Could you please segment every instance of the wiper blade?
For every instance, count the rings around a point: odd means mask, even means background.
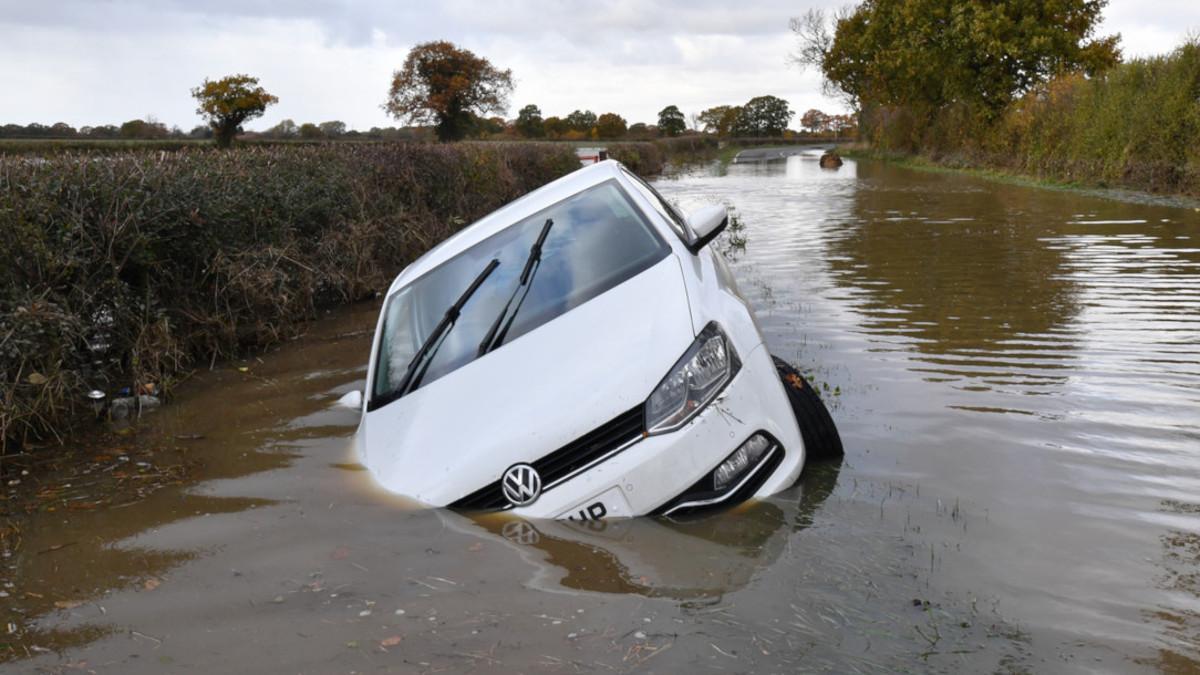
[[[501,262],[497,259],[492,259],[478,275],[470,285],[446,311],[442,318],[422,344],[409,363],[404,376],[399,385],[381,401],[377,405],[381,405],[401,397],[418,387],[428,368],[429,364],[440,347],[444,338],[459,316],[464,305]]]
[[[526,260],[517,285],[500,314],[485,335],[478,348],[477,356],[481,356],[499,347],[503,342],[527,294],[533,278],[540,266],[543,245],[554,222],[552,219],[547,219],[534,243]],[[519,292],[521,295],[520,300],[513,304]],[[512,307],[511,315],[508,311]]]

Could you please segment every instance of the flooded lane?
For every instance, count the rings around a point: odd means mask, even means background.
[[[736,165],[658,182],[663,192],[688,207],[719,198],[736,207],[746,244],[729,250],[740,285],[755,306],[773,351],[801,366],[824,390],[848,448],[844,463],[810,465],[799,486],[773,499],[689,524],[642,519],[604,524],[540,523],[416,510],[376,489],[349,451],[355,415],[331,404],[361,383],[377,306],[355,307],[314,324],[308,336],[254,361],[199,375],[175,403],[145,421],[123,449],[131,464],[186,467],[189,477],[136,502],[83,510],[51,505],[22,522],[22,537],[4,550],[0,670],[356,672],[522,671],[953,672],[1092,672],[1099,670],[1187,672],[1200,668],[1200,216],[1187,209],[1131,204],[849,161],[837,172],[821,171],[813,153],[776,162]]]
[[[998,608],[1033,635],[1099,650],[1099,657],[1194,665],[1200,649],[1200,596],[1197,589],[1200,476],[1200,214],[1188,209],[1108,201],[1071,193],[1002,185],[951,175],[915,172],[873,163],[849,163],[837,172],[821,172],[813,155],[770,164],[731,167],[726,176],[685,178],[662,187],[685,205],[723,197],[738,209],[750,239],[735,268],[776,350],[810,368],[839,395],[833,398],[855,476],[896,483],[951,505],[973,526],[952,537],[927,526],[930,514],[913,516],[929,545],[945,550],[933,579],[939,585],[999,599]]]

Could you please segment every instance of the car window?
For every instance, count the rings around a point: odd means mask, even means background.
[[[622,170],[631,181],[634,187],[668,223],[685,244],[690,244],[694,238],[684,216],[652,187],[640,178],[627,170]]]
[[[540,265],[529,284],[528,292],[505,339],[506,344],[642,272],[668,255],[670,250],[616,180],[610,180],[572,196],[485,239],[392,294],[385,307],[372,393],[375,398],[386,398],[401,382],[411,358],[448,309],[494,257],[500,264],[471,297],[430,363],[421,387],[476,359],[478,347],[515,289],[531,247],[548,219],[555,221],[544,242]]]

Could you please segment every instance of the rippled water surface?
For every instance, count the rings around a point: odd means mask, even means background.
[[[377,491],[348,450],[355,416],[330,405],[361,382],[376,306],[357,307],[316,323],[308,336],[256,361],[204,374],[116,449],[144,471],[176,467],[187,477],[127,503],[77,509],[67,500],[38,509],[6,545],[0,601],[0,669],[138,671],[409,672],[476,671],[993,672],[1200,671],[1200,213],[855,162],[824,172],[810,153],[768,163],[730,165],[659,181],[660,190],[686,207],[718,200],[733,205],[741,226],[723,246],[776,354],[796,363],[821,385],[848,449],[843,463],[810,465],[798,487],[772,499],[691,524],[641,519],[588,526],[416,511]],[[139,470],[117,468],[121,480],[134,481]]]

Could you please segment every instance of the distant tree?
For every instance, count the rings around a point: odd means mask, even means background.
[[[667,136],[677,136],[683,133],[687,128],[685,115],[674,105],[670,105],[662,109],[658,114],[658,127],[661,133]]]
[[[849,132],[857,127],[856,118],[852,115],[846,114],[830,115],[825,125],[828,129],[833,131],[836,138],[840,138],[844,132]]]
[[[503,134],[507,129],[507,124],[504,118],[496,116],[486,117],[476,116],[472,115],[472,121],[470,134],[476,137],[483,138]]]
[[[769,95],[754,98],[743,105],[732,130],[735,135],[745,137],[759,137],[782,136],[794,114],[789,108],[788,104],[785,100]]]
[[[652,138],[654,134],[651,129],[647,124],[639,122],[629,126],[627,132],[627,136],[632,139],[643,140]]]
[[[575,110],[567,116],[566,121],[571,130],[587,133],[597,124],[597,116],[592,111],[588,110],[583,111]]]
[[[54,137],[63,138],[69,138],[77,135],[76,129],[68,124],[63,122],[58,122],[50,127],[50,132]]]
[[[395,71],[384,109],[395,118],[418,124],[435,124],[439,141],[451,141],[463,138],[472,126],[472,115],[484,115],[491,112],[504,113],[507,108],[507,99],[513,88],[512,70],[499,70],[486,59],[446,41],[435,41],[417,45],[409,53],[401,70]]]
[[[298,130],[299,138],[307,140],[313,140],[323,138],[323,133],[319,126],[313,123],[302,123]]]
[[[197,114],[206,119],[214,131],[214,137],[219,147],[229,147],[244,122],[261,116],[267,107],[278,102],[278,98],[270,94],[258,84],[258,79],[244,74],[239,74],[212,81],[206,79],[201,86],[192,89],[192,96],[198,101]]]
[[[328,138],[336,138],[346,134],[347,128],[345,122],[335,120],[320,123],[319,127],[323,135]]]
[[[267,133],[276,138],[292,138],[298,135],[299,131],[298,127],[292,119],[288,118],[281,121],[277,124],[269,129]]]
[[[545,132],[544,123],[540,109],[535,104],[530,104],[525,106],[519,111],[515,126],[517,132],[522,136],[528,138],[535,138],[543,136]]]
[[[564,120],[556,116],[553,116],[545,119],[542,126],[546,136],[554,139],[561,138],[570,128],[569,124]]]
[[[126,122],[122,124],[119,130],[119,134],[121,138],[130,139],[157,139],[164,138],[170,133],[165,125],[152,119],[146,120],[135,119]]]
[[[211,139],[213,136],[213,131],[211,127],[207,125],[197,125],[187,134],[190,138],[197,139]],[[292,125],[294,128],[294,123]]]
[[[702,111],[698,117],[704,131],[724,137],[729,135],[740,113],[741,107],[735,106],[721,105]]]
[[[815,133],[827,130],[831,117],[822,111],[815,109],[810,109],[803,114],[800,121],[802,127],[807,130]]]
[[[599,116],[597,121],[596,128],[598,137],[602,139],[608,140],[620,138],[625,135],[627,128],[626,120],[621,116],[614,113],[604,113]]]
[[[92,127],[84,127],[80,133],[88,138],[99,139],[107,139],[118,138],[120,135],[120,129],[113,125],[101,125]]]

